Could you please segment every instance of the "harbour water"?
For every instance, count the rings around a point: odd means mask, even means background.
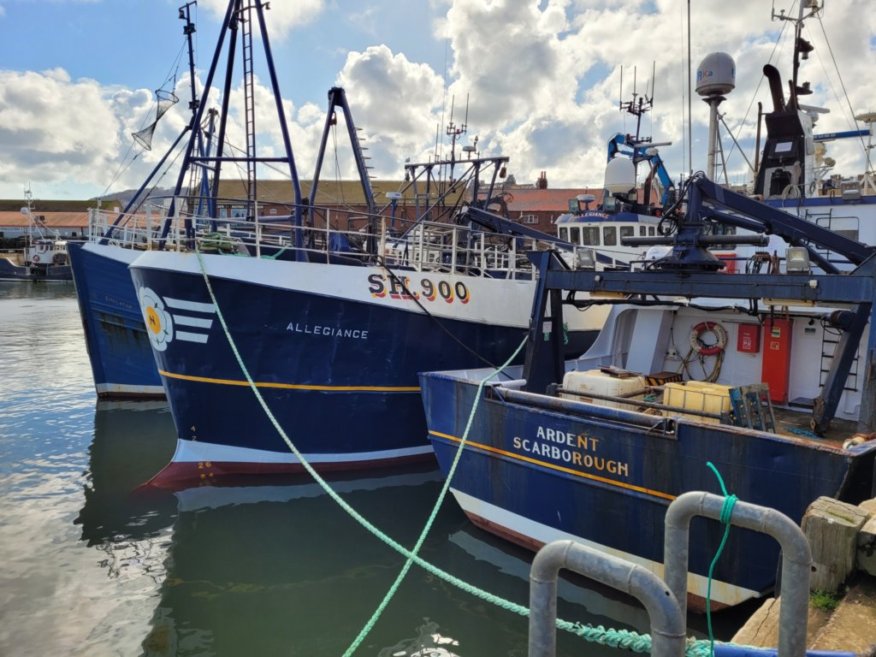
[[[140,487],[168,461],[176,441],[167,405],[153,402],[96,402],[74,290],[71,284],[0,283],[0,344],[4,373],[0,380],[0,655],[184,656],[342,655],[383,598],[403,564],[403,558],[361,528],[307,477],[228,487],[199,487],[171,495]],[[415,566],[356,654],[382,657],[526,655],[527,620],[479,600]],[[520,604],[527,604],[530,555],[472,527],[450,499],[441,510],[421,553],[424,558],[465,581]],[[437,469],[421,469],[331,478],[332,484],[352,506],[400,543],[413,546],[442,486]],[[629,599],[576,582],[561,585],[560,617],[584,623],[647,631],[647,614]],[[608,656],[616,652],[561,632],[558,655]],[[718,615],[716,638],[729,639],[740,620]],[[692,618],[694,634],[703,636],[703,619]]]

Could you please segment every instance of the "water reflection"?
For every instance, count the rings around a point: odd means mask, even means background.
[[[0,349],[10,364],[0,382],[0,607],[0,655],[253,655],[338,655],[351,643],[386,594],[404,559],[357,525],[306,476],[221,488],[195,488],[175,494],[144,490],[139,486],[166,464],[175,446],[175,431],[167,408],[161,403],[96,403],[73,288],[66,285],[41,286],[17,283],[0,286]],[[415,567],[356,654],[400,657],[526,655],[527,620],[494,607]],[[522,605],[528,600],[528,573],[532,555],[471,527],[452,500],[446,501],[422,550],[422,557],[464,580]],[[438,471],[420,469],[331,478],[332,484],[351,505],[402,544],[413,546],[442,486]],[[643,630],[648,624],[638,606],[606,591],[561,585],[560,615],[565,619]],[[615,655],[612,651],[561,633],[558,655]]]
[[[31,281],[0,281],[0,299],[37,299],[56,298],[64,296],[75,296],[75,288],[72,281],[35,282]]]
[[[139,653],[152,657],[176,655],[338,655],[348,647],[383,598],[403,564],[403,558],[359,526],[307,475],[261,480],[256,484],[198,487],[172,493],[138,488],[166,463],[174,446],[172,422],[164,404],[100,404],[95,414],[95,437],[90,449],[84,505],[76,521],[82,528],[82,541],[106,554],[100,563],[106,575],[140,597]],[[490,605],[415,567],[358,652],[388,657],[526,655],[528,620]],[[507,544],[471,526],[451,500],[442,508],[421,553],[426,560],[470,583],[523,605],[528,600],[529,552]],[[429,468],[331,477],[331,485],[348,503],[403,545],[413,545],[431,510],[442,483],[439,471]],[[631,598],[575,580],[560,583],[559,616],[591,624],[648,631],[646,612]],[[608,657],[613,651],[561,633],[558,655],[590,654]],[[98,627],[100,635],[111,629]]]
[[[154,535],[171,524],[176,514],[174,497],[167,495],[153,494],[137,490],[169,461],[176,444],[174,425],[166,402],[101,402],[97,403],[94,415],[94,437],[89,449],[89,466],[83,489],[84,504],[75,522],[82,526],[82,539],[88,546],[101,545],[110,542],[117,544],[125,540],[136,541]]]
[[[177,493],[178,509],[165,564],[166,574],[150,632],[142,644],[146,655],[339,655],[348,647],[383,598],[401,567],[404,559],[356,524],[312,480],[302,477],[268,485],[194,488]],[[359,650],[363,654],[422,656],[526,655],[528,621],[482,601],[415,567]],[[529,553],[505,544],[471,526],[451,502],[441,510],[421,553],[428,561],[466,581],[523,605],[528,599]],[[402,544],[413,545],[441,488],[440,472],[431,469],[331,479],[332,486],[357,510]],[[564,583],[561,589],[560,614],[570,620],[647,630],[646,614],[632,602],[605,592]],[[580,654],[585,642],[567,634],[559,638],[559,655]],[[612,650],[587,644],[588,654],[611,655]]]
[[[176,507],[174,497],[164,494],[144,494],[138,488],[156,473],[170,458],[176,443],[175,432],[169,409],[165,402],[106,402],[98,401],[94,415],[94,437],[88,451],[89,465],[83,485],[84,504],[74,523],[81,526],[81,541],[104,554],[97,562],[109,579],[117,580],[130,590],[136,585],[145,596],[154,593],[165,578],[164,566],[171,525],[176,515]]]

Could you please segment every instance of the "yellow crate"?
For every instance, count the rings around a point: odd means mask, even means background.
[[[729,392],[732,386],[698,381],[689,381],[685,383],[668,383],[664,385],[663,405],[679,408],[678,416],[694,419],[700,422],[712,424],[719,424],[720,420],[713,418],[707,418],[683,413],[684,410],[703,412],[713,414],[725,414],[731,410],[731,403]],[[675,415],[674,411],[665,411],[671,415]]]

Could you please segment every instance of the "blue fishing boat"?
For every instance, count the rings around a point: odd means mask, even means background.
[[[798,83],[798,69],[813,47],[800,36],[804,20],[821,12],[819,3],[801,3],[798,15],[775,16],[794,23],[794,72],[786,102],[776,68],[765,66],[774,106],[765,116],[766,138],[755,181],[742,193],[718,186],[718,105],[735,86],[735,63],[724,52],[707,56],[697,71],[697,90],[711,108],[708,177],[695,176],[681,188],[680,201],[665,209],[653,236],[630,230],[622,241],[628,248],[645,247],[653,257],[640,259],[629,274],[569,269],[549,254],[538,254],[540,281],[524,367],[510,367],[478,393],[478,386],[493,369],[424,373],[421,382],[431,442],[456,498],[473,523],[532,549],[555,539],[572,538],[662,572],[662,519],[669,501],[687,490],[717,490],[707,462],[715,464],[739,499],[778,509],[799,523],[807,506],[821,494],[853,502],[873,496],[876,417],[870,369],[873,350],[874,248],[876,207],[872,171],[849,181],[830,173],[835,163],[825,156],[824,144],[839,136],[868,137],[876,115],[860,115],[869,128],[846,135],[814,133],[816,118],[827,111],[800,103],[810,85]],[[767,541],[740,531],[730,538],[728,555],[716,566],[712,604],[729,607],[769,591],[776,579],[777,549]],[[601,333],[588,353],[566,364],[556,347],[560,327],[552,324],[550,344],[542,340],[545,307],[557,318],[567,309],[598,303],[612,308]],[[707,568],[720,538],[718,526],[694,525],[689,586],[692,607],[702,607],[707,589]]]
[[[215,248],[213,233],[197,237],[198,251],[146,251],[130,267],[179,435],[178,446],[171,463],[153,480],[156,485],[179,487],[204,478],[300,471],[303,467],[278,430],[283,428],[300,453],[321,471],[372,468],[433,458],[426,437],[416,373],[444,362],[466,366],[506,360],[525,334],[534,286],[533,271],[522,255],[523,248],[535,248],[541,237],[489,213],[483,203],[456,196],[452,204],[446,190],[412,222],[397,220],[402,234],[393,234],[386,216],[371,215],[368,220],[381,226],[374,233],[334,229],[319,204],[309,203],[310,214],[322,224],[307,231],[298,247],[282,222],[260,220],[261,241],[244,223],[218,219],[219,233],[233,235],[235,247]],[[456,163],[455,183],[489,199],[506,158],[471,158]],[[598,313],[582,313],[567,326],[568,349],[585,350],[597,333]],[[406,165],[414,190],[435,186],[434,174],[448,162]],[[326,127],[334,126],[336,103],[348,114],[342,90],[333,90]],[[414,198],[430,194],[407,190],[398,194]],[[487,233],[482,224],[509,231]]]
[[[201,103],[195,82],[194,37],[196,30],[192,17],[193,2],[186,2],[179,10],[179,18],[185,21],[183,31],[189,57],[192,120],[181,132],[122,210],[110,211],[97,208],[89,211],[89,231],[86,241],[70,245],[69,256],[95,388],[99,398],[164,398],[164,391],[152,355],[146,330],[127,266],[146,248],[163,248],[171,222],[166,220],[164,230],[158,222],[167,214],[164,199],[151,197],[152,186],[168,172],[168,164],[173,162],[186,135],[195,134],[197,144],[203,148],[207,142],[200,129]],[[151,149],[151,139],[159,120],[178,100],[172,90],[158,89],[155,120],[133,135],[133,140],[147,150]],[[147,224],[153,212],[157,213],[157,225]]]
[[[93,241],[70,243],[68,248],[86,344],[98,398],[163,398],[165,394],[152,355],[148,337],[127,267],[140,253],[132,249]]]
[[[257,195],[256,163],[277,160],[257,155],[253,121],[247,121],[246,156],[228,157],[223,149],[227,111],[216,115],[214,155],[205,156],[193,130],[182,167],[196,174],[209,170],[212,180],[178,188],[162,229],[163,248],[144,249],[129,266],[146,330],[180,438],[175,456],[154,483],[173,487],[222,476],[298,471],[302,466],[277,429],[282,427],[303,455],[321,470],[372,468],[433,457],[427,441],[416,373],[424,369],[502,362],[525,335],[534,285],[533,270],[522,252],[559,240],[493,214],[507,157],[481,157],[474,148],[460,150],[456,140],[466,129],[450,122],[450,157],[406,165],[406,183],[378,206],[344,90],[333,87],[309,197],[304,201],[287,136],[286,141],[290,191],[288,202],[267,208]],[[321,204],[319,178],[329,139],[346,126],[364,204],[348,208]],[[231,1],[213,62],[226,52],[225,89],[231,88],[235,53],[252,53],[233,44],[251,42],[256,25],[270,72],[273,68],[262,3],[245,0]],[[219,166],[227,160],[246,165],[245,199],[218,199]],[[568,325],[569,348],[581,351],[591,343],[599,324],[596,313],[583,313]],[[286,135],[280,92],[272,76],[277,121]],[[243,89],[253,88],[252,65],[242,66]],[[246,112],[256,113],[252,96]]]
[[[537,254],[539,285],[524,367],[511,368],[479,390],[480,383],[496,371],[487,369],[421,374],[425,411],[432,445],[456,499],[474,524],[530,548],[569,537],[662,573],[663,517],[670,501],[685,491],[717,489],[708,461],[723,474],[729,490],[745,501],[778,509],[799,523],[807,506],[822,494],[855,503],[874,495],[876,393],[869,376],[876,338],[872,330],[876,250],[721,187],[700,175],[687,182],[680,195],[687,212],[669,209],[659,238],[628,238],[628,245],[661,245],[672,249],[661,259],[644,263],[643,270],[623,273],[570,270],[552,253]],[[715,568],[711,597],[714,606],[731,606],[769,591],[775,582],[778,548],[767,539],[741,531],[732,534],[724,557]],[[559,319],[563,309],[596,303],[610,304],[613,309],[593,347],[578,359],[562,361],[560,322],[546,319],[546,307]],[[770,272],[756,251],[742,271],[730,274],[707,247],[757,244],[756,233],[776,235],[793,245]],[[720,525],[694,525],[689,584],[692,607],[701,607],[706,596],[708,565],[720,540]],[[723,234],[720,225],[741,229],[738,235]],[[543,341],[543,323],[550,325],[551,342]]]

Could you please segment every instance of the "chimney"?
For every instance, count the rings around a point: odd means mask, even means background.
[[[537,189],[548,189],[548,182],[546,174],[546,171],[541,171],[538,179],[536,183]]]

